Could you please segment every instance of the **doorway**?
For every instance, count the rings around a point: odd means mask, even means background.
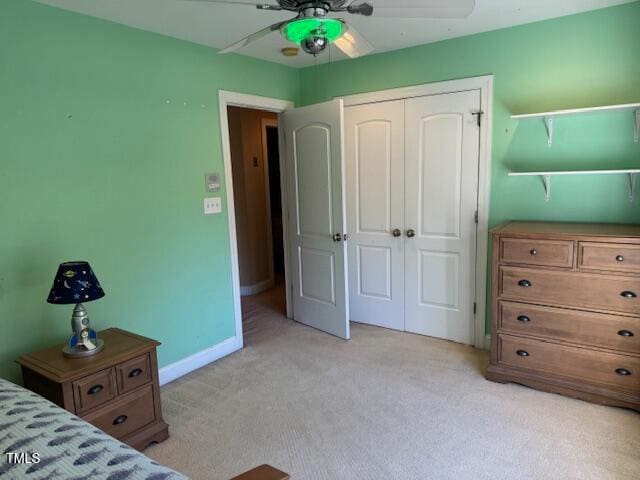
[[[243,333],[254,331],[271,318],[281,318],[286,316],[285,272],[285,255],[284,248],[278,117],[276,113],[258,109],[234,106],[228,106],[227,111],[234,207],[236,218],[236,230]]]

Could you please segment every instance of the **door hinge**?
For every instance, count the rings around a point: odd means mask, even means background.
[[[477,304],[475,301],[473,304],[473,310],[474,316],[477,312]]]
[[[480,110],[481,111],[476,112],[472,112],[472,115],[476,116],[477,120],[477,123],[478,127],[481,127],[481,119],[484,112]]]
[[[479,214],[478,210],[476,210],[474,216],[474,221],[477,225],[479,222]]]

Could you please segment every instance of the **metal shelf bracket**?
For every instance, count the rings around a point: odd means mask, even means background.
[[[629,201],[633,203],[635,199],[635,195],[636,191],[635,192],[636,184],[636,173],[628,173],[629,196]]]
[[[551,176],[549,175],[541,175],[540,178],[543,184],[543,186],[545,193],[545,202],[547,202],[550,200],[551,192]]]
[[[546,130],[548,141],[548,146],[551,147],[553,143],[553,118],[549,116],[545,116],[544,118],[544,122]]]
[[[634,143],[638,143],[640,139],[640,109],[636,109],[635,112],[635,117],[634,138]]]

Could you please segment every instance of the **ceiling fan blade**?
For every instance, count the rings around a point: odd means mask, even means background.
[[[333,43],[344,53],[351,58],[355,58],[366,55],[372,52],[374,49],[373,45],[351,25],[348,25],[348,27],[344,34]]]
[[[254,1],[238,0],[181,0],[189,2],[210,3],[214,3],[234,5],[241,5],[252,6],[258,9],[263,10],[272,10],[279,11],[284,9],[278,5],[263,3],[259,3]]]
[[[374,10],[373,5],[369,2],[363,2],[365,3],[352,4],[346,7],[346,12],[353,14],[357,14],[365,16],[371,16]]]
[[[288,21],[279,22],[267,27],[244,38],[230,45],[223,49],[218,52],[220,54],[224,54],[232,52],[237,50],[253,42],[258,40],[271,33],[279,30],[285,25],[292,20],[286,20]]]
[[[475,0],[400,0],[396,1],[382,0],[376,0],[374,4],[374,10],[373,15],[377,17],[404,18],[445,18],[455,19],[468,17],[475,9]]]

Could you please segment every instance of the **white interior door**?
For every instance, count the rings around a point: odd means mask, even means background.
[[[406,287],[405,322],[407,331],[448,339],[467,344],[474,343],[474,312],[476,228],[475,217],[477,206],[479,143],[480,128],[473,113],[480,111],[480,90],[408,99],[405,104],[405,125],[406,133],[405,156],[405,260],[405,283]]]
[[[284,112],[289,230],[289,250],[292,268],[292,294],[293,316],[295,320],[345,339],[350,339],[346,270],[345,219],[343,174],[343,108],[342,99],[291,110]]]
[[[345,109],[345,160],[347,171],[347,204],[350,319],[355,321],[404,331],[404,107],[404,100],[349,107]]]

